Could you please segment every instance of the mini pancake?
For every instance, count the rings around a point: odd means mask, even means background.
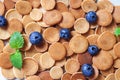
[[[98,37],[97,42],[98,46],[104,50],[108,50],[112,49],[116,42],[116,36],[115,38],[114,34],[110,33],[112,32],[106,31],[104,32]]]
[[[85,80],[86,80],[85,76],[80,72],[77,72],[73,74],[72,75],[70,79],[71,80],[80,80],[78,79],[82,80],[80,79]]]
[[[51,68],[50,71],[50,76],[54,79],[60,79],[63,73],[63,71],[61,67],[55,66]]]
[[[82,53],[86,51],[88,47],[88,42],[86,38],[84,36],[80,35],[75,35],[77,36],[73,36],[69,43],[70,48],[74,51],[72,52],[78,53]]]
[[[93,74],[90,78],[89,76],[89,80],[96,80],[96,79],[99,75],[99,71],[96,66],[92,66],[94,69],[94,76]]]
[[[30,49],[32,45],[29,40],[29,37],[27,35],[23,35],[24,41],[24,45],[21,49],[22,51],[26,51]]]
[[[38,63],[32,58],[26,58],[28,57],[24,58],[23,62],[23,66],[22,69],[23,73],[27,76],[33,75],[37,72],[38,68]],[[34,66],[33,67],[33,65],[34,65]]]
[[[33,75],[28,77],[27,76],[26,80],[41,80],[39,76]]]
[[[14,9],[10,9],[6,12],[5,17],[8,21],[14,18],[18,19],[18,20],[22,21],[22,15],[21,15]]]
[[[34,8],[38,8],[40,5],[40,0],[26,0],[30,2],[33,7]]]
[[[98,34],[91,34],[93,35],[89,35],[87,38],[88,41],[90,45],[94,45],[98,46],[97,41],[97,40],[99,36]]]
[[[99,25],[97,28],[96,26],[95,33],[95,34],[99,34],[98,35],[102,34],[101,27]]]
[[[82,35],[80,34],[74,30],[72,31],[71,32],[72,37],[78,35]]]
[[[1,7],[0,11],[0,15],[3,15],[5,11],[5,7],[3,3],[1,1],[0,3],[0,9]]]
[[[101,32],[108,31],[112,32],[110,33],[114,33],[114,32],[117,26],[117,24],[113,21],[111,24],[105,27],[101,27]]]
[[[120,10],[120,6],[115,6],[115,8],[113,12],[113,17],[116,23],[120,23],[120,15],[119,14]]]
[[[92,64],[92,57],[88,52],[84,52],[86,53],[76,55],[78,56],[78,60],[81,65],[86,64]]]
[[[76,32],[83,34],[88,32],[89,30],[89,24],[85,18],[80,18],[76,20],[74,24],[74,28]]]
[[[48,50],[49,53],[51,57],[55,60],[60,60],[64,59],[64,58],[66,55],[66,50],[64,46],[62,46],[64,45],[58,42],[51,44]]]
[[[0,56],[0,67],[7,69],[8,69],[12,67],[12,64],[10,60],[10,54],[8,53],[1,53]]]
[[[2,75],[8,79],[14,79],[15,77],[13,72],[13,68],[7,69],[1,68],[1,71]]]
[[[69,42],[64,42],[62,43],[66,49],[67,53],[66,51],[67,55],[65,56],[69,56],[73,55],[73,51],[71,49],[69,45]]]
[[[41,0],[41,5],[44,9],[48,10],[52,10],[55,6],[56,2],[55,4],[55,0]],[[51,4],[48,4],[49,3]]]
[[[2,40],[6,40],[11,37],[10,36],[10,35],[6,28],[0,28],[0,39]]]
[[[70,6],[71,8],[75,8],[75,9],[80,7],[82,2],[82,0],[70,0]]]
[[[49,71],[44,71],[40,73],[39,76],[41,80],[53,80],[50,75]]]
[[[97,9],[97,4],[92,0],[84,0],[81,4],[81,8],[86,12],[92,11],[96,11]]]
[[[46,52],[40,56],[39,62],[42,67],[46,69],[48,69],[52,67],[55,63],[55,61],[50,55],[48,52]]]
[[[96,80],[104,80],[106,78],[100,74],[99,75]]]
[[[83,34],[82,35],[87,38],[90,34],[91,35],[95,34],[95,31],[93,29],[89,29],[89,31],[87,33]]]
[[[115,73],[115,79],[118,80],[120,79],[120,68],[116,70]]]
[[[109,74],[114,73],[115,69],[114,71],[114,67],[109,68],[111,69],[105,70],[101,70],[100,72],[103,76],[107,77]]]
[[[112,49],[108,51],[112,56],[114,60],[115,60],[119,57],[115,55],[117,54],[115,54],[113,49]]]
[[[34,22],[30,22],[32,23],[27,24],[25,28],[25,33],[29,36],[32,32],[37,31],[37,32],[41,32],[41,27],[38,23]]]
[[[18,0],[11,0],[14,2],[20,1]]]
[[[40,26],[44,28],[44,27],[47,28],[45,27],[49,27],[51,26],[47,24],[43,21],[38,21],[40,22],[37,22]]]
[[[68,73],[72,74],[76,72],[80,69],[80,65],[78,61],[74,59],[68,59],[66,63],[65,64],[65,71]]]
[[[8,42],[3,49],[3,53],[7,53],[11,54],[15,52],[15,49],[11,48]]]
[[[39,52],[45,52],[48,48],[49,47],[47,42],[45,41],[44,40],[41,44],[35,45],[34,46],[35,50],[37,50]]]
[[[21,22],[17,19],[14,18],[12,19],[8,22],[8,28],[7,29],[10,34],[12,34],[17,31],[18,32],[22,32],[23,28],[23,26]]]
[[[3,2],[5,6],[6,10],[7,10],[11,9],[15,7],[15,3],[10,0],[4,0],[4,2]]]
[[[30,13],[32,9],[32,4],[31,6],[30,2],[26,1],[18,1],[17,3],[16,1],[15,7],[18,12],[23,15],[29,14]]]
[[[35,50],[34,46],[31,46],[31,48],[29,50],[25,51],[25,56],[28,57],[32,57],[37,53],[39,52]]]
[[[59,24],[60,27],[63,28],[72,28],[75,21],[75,19],[73,15],[69,12],[63,12],[62,14],[63,18],[61,22]]]
[[[34,20],[31,20],[33,19],[29,16],[31,15],[24,15],[22,21],[22,22],[24,26],[23,25],[24,29],[28,23],[34,22]]]
[[[0,52],[2,52],[4,47],[5,47],[4,43],[1,39],[0,42]]]
[[[68,10],[67,6],[62,2],[57,2],[55,8],[57,10],[61,12],[67,12]]]
[[[77,9],[69,8],[70,11],[76,19],[81,18],[83,18],[85,16],[85,12],[80,8]]]
[[[55,66],[63,67],[64,66],[66,62],[66,58],[62,59],[64,60],[60,60],[55,62]]]
[[[33,55],[33,57],[38,63],[40,59],[40,56],[43,54],[41,53],[37,53]]]
[[[38,21],[42,19],[42,13],[39,9],[35,8],[31,10],[33,11],[30,12],[30,16],[33,20]]]
[[[109,74],[105,79],[106,80],[117,80],[115,78],[115,74],[113,73]]]
[[[51,27],[46,29],[45,29],[43,33],[43,37],[45,41],[49,43],[53,43],[59,41],[60,37],[59,34],[59,30],[57,28]]]
[[[106,51],[101,50],[98,54],[99,55],[93,56],[92,63],[93,61],[93,65],[94,65],[100,70],[107,70],[112,67],[113,63],[113,57],[110,55],[112,54],[110,54]],[[100,64],[101,64],[101,65],[100,66]]]
[[[120,46],[120,42],[119,41],[116,45],[115,43],[113,50],[116,56],[119,57],[120,57],[119,50]]]
[[[106,26],[110,25],[112,21],[112,17],[111,13],[105,10],[99,10],[98,12],[97,10],[97,14],[98,20],[97,21],[98,25],[102,26]]]
[[[71,74],[70,74],[66,72],[62,75],[61,80],[70,80],[71,76]]]
[[[69,4],[69,0],[57,0],[57,2],[63,2],[68,8]]]
[[[104,9],[111,13],[112,13],[114,8],[113,9],[113,4],[108,0],[101,0],[100,2],[99,0],[97,4],[98,6],[99,11],[100,9]]]
[[[36,53],[31,57],[33,58],[39,63],[40,59],[40,55],[41,57],[42,53]],[[38,71],[39,72],[43,71],[44,70],[46,69],[44,68],[39,64],[38,66],[39,66]],[[28,52],[28,54],[29,54],[29,53]]]
[[[62,17],[61,13],[57,10],[50,10],[52,11],[47,11],[43,16],[43,20],[46,24],[50,25],[54,25],[59,23],[61,21]]]
[[[16,69],[18,68],[13,67],[13,72],[15,77],[19,79],[23,79],[24,77],[24,72],[23,74],[22,70]]]
[[[70,59],[73,59],[78,60],[78,55],[76,54],[72,54],[74,55],[70,56]]]
[[[120,63],[120,59],[119,58],[115,60],[114,61],[113,67],[116,68],[120,68],[120,64],[118,63]]]

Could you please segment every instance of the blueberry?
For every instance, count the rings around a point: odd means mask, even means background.
[[[64,39],[69,39],[71,35],[70,36],[70,31],[68,29],[64,28],[60,30],[60,37]]]
[[[86,15],[86,20],[90,23],[95,23],[97,21],[97,17],[96,12],[92,11],[89,11]]]
[[[6,26],[7,24],[7,20],[2,16],[0,16],[0,27]]]
[[[84,76],[89,77],[93,75],[94,74],[94,70],[92,66],[89,64],[83,64],[81,70],[82,68],[82,72]]]
[[[34,45],[40,44],[41,43],[43,39],[42,34],[38,33],[40,32],[34,31],[36,32],[32,32],[29,37],[30,42]]]
[[[98,47],[94,45],[90,45],[88,48],[89,55],[90,53],[92,56],[96,55],[99,51]]]

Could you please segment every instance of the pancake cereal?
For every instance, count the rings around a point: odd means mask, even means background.
[[[55,0],[41,0],[41,6],[46,10],[52,10],[55,6],[56,3]],[[49,3],[51,4],[48,4]]]
[[[58,11],[63,12],[67,12],[68,10],[67,5],[66,7],[65,3],[61,2],[57,2],[55,7]]]
[[[0,15],[3,15],[5,11],[5,7],[3,3],[1,1],[0,3],[0,9],[1,7],[0,11]]]
[[[13,68],[7,69],[2,68],[1,71],[3,76],[9,79],[14,79],[15,77],[13,72]]]
[[[50,75],[50,72],[48,71],[44,71],[42,72],[37,76],[39,76],[41,80],[53,80]]]
[[[29,14],[30,13],[32,9],[32,5],[27,1],[20,1],[16,2],[16,3],[15,7],[18,12],[23,15]]]
[[[78,71],[80,67],[80,65],[78,61],[74,59],[70,59],[66,61],[68,62],[65,63],[65,71],[68,73],[72,74]]]
[[[0,3],[0,67],[2,75],[6,78],[13,80],[17,79],[26,80],[120,80],[120,42],[120,33],[119,29],[120,25],[120,5],[116,6],[112,4],[111,0],[53,0],[2,0]],[[13,48],[11,44],[11,38],[15,32],[19,32],[21,35],[21,40],[19,35],[18,42],[12,41],[18,45]],[[88,64],[92,67],[87,66],[83,71],[83,64]],[[89,72],[86,72],[92,69],[93,68],[91,76],[87,76]],[[34,33],[35,31],[41,34],[41,36]],[[97,52],[94,56],[92,52]],[[30,37],[31,32],[33,35],[33,37]],[[21,47],[17,48],[20,44],[21,42]],[[21,69],[16,67],[21,66]],[[38,44],[37,41],[41,41]],[[21,41],[23,42],[23,47],[22,45]],[[37,43],[35,44],[33,46],[33,43]],[[20,58],[20,54],[21,56],[23,58]],[[13,56],[13,54],[17,54]],[[96,12],[96,17],[95,15]]]
[[[50,55],[48,52],[45,53],[40,56],[39,62],[42,67],[46,69],[48,69],[52,67],[55,63],[55,61]]]
[[[60,79],[63,73],[63,71],[61,67],[55,66],[51,68],[50,71],[50,76],[54,79]]]
[[[38,68],[38,63],[32,58],[27,57],[29,58],[24,58],[23,62],[24,66],[22,68],[23,73],[26,75],[31,76],[29,75],[33,75],[37,72]],[[35,66],[32,66],[33,65]]]
[[[5,17],[8,21],[14,18],[18,19],[18,20],[22,21],[22,15],[18,13],[15,9],[10,9],[5,13]]]

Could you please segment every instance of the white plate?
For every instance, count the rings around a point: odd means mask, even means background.
[[[112,5],[117,5],[115,6],[120,5],[120,0],[108,0],[110,1],[114,4]],[[0,80],[8,80],[4,78],[1,73],[1,68],[0,71]],[[2,0],[0,0],[0,1],[4,1]]]

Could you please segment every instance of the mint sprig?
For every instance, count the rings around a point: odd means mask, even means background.
[[[10,47],[13,48],[17,49],[22,48],[24,44],[24,40],[21,34],[19,33],[21,32],[16,32],[12,34],[10,40]]]
[[[23,68],[22,67],[22,56],[20,51],[18,49],[16,52],[10,55],[10,60],[13,66],[19,69]]]
[[[114,32],[115,35],[118,36],[120,35],[120,27],[117,27]]]
[[[21,32],[15,32],[11,35],[9,43],[11,48],[12,48],[16,49],[16,53],[15,51],[14,53],[10,55],[10,60],[13,66],[19,69],[23,68],[22,67],[22,62],[23,64],[22,57],[21,53],[19,49],[23,47],[24,45],[24,40],[22,34],[19,33]]]

